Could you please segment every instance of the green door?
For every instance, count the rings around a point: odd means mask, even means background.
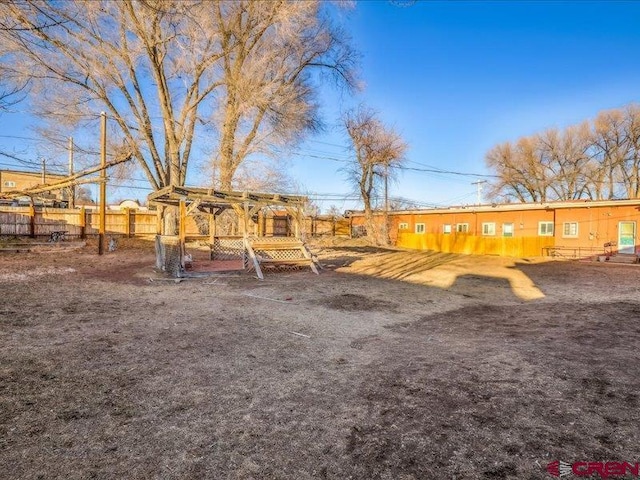
[[[636,222],[632,221],[625,221],[619,222],[618,231],[618,252],[622,254],[635,254]]]

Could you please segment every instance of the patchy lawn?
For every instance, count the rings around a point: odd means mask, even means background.
[[[529,262],[498,258],[378,250],[351,246],[323,247],[319,257],[327,267],[318,277],[307,271],[268,273],[263,283],[248,275],[190,279],[177,284],[153,274],[153,246],[137,242],[122,242],[118,251],[99,258],[89,247],[75,252],[6,254],[0,257],[0,477],[27,479],[144,478],[269,479],[535,479],[554,478],[544,470],[550,461],[639,461],[640,453],[637,428],[640,422],[637,346],[640,339],[640,268],[631,265]]]

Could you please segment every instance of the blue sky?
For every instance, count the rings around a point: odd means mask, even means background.
[[[484,165],[484,153],[498,143],[539,132],[550,127],[561,127],[592,118],[600,111],[640,101],[640,2],[551,2],[457,2],[419,1],[410,6],[400,7],[390,1],[359,1],[353,10],[340,12],[340,22],[362,55],[361,77],[366,88],[354,97],[348,97],[324,85],[320,98],[326,131],[313,137],[297,148],[289,161],[289,173],[303,189],[318,200],[322,207],[355,208],[358,203],[345,199],[354,191],[339,170],[348,158],[347,141],[336,125],[340,112],[362,102],[379,111],[382,120],[402,134],[409,144],[407,167],[489,174]],[[391,189],[391,196],[401,196],[425,204],[463,204],[476,202],[475,177],[405,170]],[[1,135],[35,135],[26,129],[29,119],[24,112],[0,116],[0,150],[11,151],[18,141]],[[37,149],[22,142],[28,159],[37,160]],[[119,197],[144,197],[145,191],[117,192]],[[9,161],[0,157],[0,169]]]
[[[362,101],[379,111],[383,120],[403,134],[410,146],[407,166],[428,165],[447,170],[486,174],[484,155],[494,145],[555,126],[561,127],[592,118],[600,111],[640,100],[640,2],[448,2],[426,1],[402,8],[385,1],[362,2],[342,20],[363,55],[362,76],[367,88],[354,100],[340,102],[334,94],[331,106],[325,109],[327,119],[337,116],[338,108]],[[472,203],[476,202],[475,178],[413,171],[404,171],[390,194],[433,204]],[[314,158],[302,158],[294,162],[293,174],[311,191],[345,193],[351,191],[336,172],[336,162],[321,163]],[[309,142],[299,150],[325,151],[328,156],[346,156],[344,149],[325,144],[344,144],[345,138],[333,131],[314,139],[325,143]],[[349,208],[349,202],[339,201],[335,206]]]

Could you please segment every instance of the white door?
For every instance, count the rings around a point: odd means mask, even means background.
[[[618,229],[618,252],[622,254],[635,254],[636,236],[636,221],[623,221],[619,222]]]

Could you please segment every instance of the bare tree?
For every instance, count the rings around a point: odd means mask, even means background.
[[[3,3],[0,11],[4,24],[10,19],[22,28],[0,32],[0,36],[22,67],[22,75],[34,83],[39,113],[58,122],[75,124],[95,119],[96,112],[104,108],[118,126],[153,188],[158,189],[168,185],[179,185],[184,182],[199,110],[219,84],[213,75],[213,68],[220,57],[215,33],[211,33],[207,4],[196,2],[157,2],[158,8],[132,0],[117,2],[42,2],[34,0]]]
[[[541,163],[547,168],[541,174],[546,176],[550,199],[559,200],[573,200],[581,198],[587,192],[588,184],[588,179],[585,175],[585,170],[589,160],[588,150],[591,143],[591,138],[588,123],[583,124],[560,131],[556,129],[550,129],[541,134],[533,137],[539,148]]]
[[[320,2],[252,1],[159,0],[153,2],[141,0],[43,2],[39,0],[0,3],[0,24],[13,26],[0,31],[0,42],[10,53],[21,76],[32,83],[32,102],[41,118],[49,118],[53,124],[67,128],[96,121],[97,113],[104,108],[115,123],[153,189],[184,184],[190,159],[198,136],[208,127],[217,144],[217,156],[222,188],[229,188],[240,164],[249,156],[274,144],[291,142],[318,125],[314,92],[318,77],[312,75],[311,70],[334,72],[348,85],[353,85],[353,56],[342,35],[321,14]]]
[[[339,209],[336,205],[332,205],[327,209],[326,214],[334,219],[339,219],[344,218],[344,212]]]
[[[243,0],[231,2],[215,2],[216,27],[220,34],[222,61],[220,67],[222,87],[212,119],[216,125],[220,125],[217,154],[214,159],[219,173],[219,181],[221,189],[230,189],[237,169],[245,159],[256,153],[272,153],[278,146],[295,142],[306,132],[316,130],[319,126],[315,96],[318,75],[331,74],[341,84],[348,87],[356,87],[353,71],[355,56],[345,40],[345,35],[333,26],[323,11],[323,4],[316,1],[295,2],[283,1],[260,2]]]
[[[601,184],[597,187],[600,191],[599,197],[611,199],[615,198],[617,193],[616,190],[617,182],[620,177],[620,171],[623,167],[627,152],[628,146],[624,134],[624,117],[622,111],[618,110],[613,110],[600,113],[594,121],[592,153],[599,163],[601,171],[599,177]]]
[[[15,60],[5,46],[0,45],[0,113],[8,110],[14,105],[22,101],[27,96],[29,82],[28,79],[21,79],[16,73],[13,67]]]
[[[367,235],[377,244],[387,244],[388,240],[385,229],[381,232],[374,220],[373,202],[374,196],[381,186],[381,182],[393,172],[393,168],[400,166],[404,159],[408,146],[402,137],[391,128],[384,125],[373,110],[361,106],[356,110],[346,113],[343,120],[346,131],[350,139],[354,155],[354,159],[346,169],[349,178],[358,189],[364,206]]]
[[[76,188],[75,193],[75,204],[91,205],[95,205],[97,203],[93,200],[91,192],[89,188],[80,186]]]
[[[486,158],[487,165],[498,173],[499,179],[492,184],[489,192],[490,196],[509,201],[513,199],[521,202],[534,201],[545,201],[547,196],[547,180],[545,176],[545,165],[541,162],[540,151],[534,139],[525,137],[518,140],[515,145],[508,142],[495,147],[487,153]]]
[[[281,161],[264,158],[249,158],[244,161],[235,172],[234,177],[234,186],[241,190],[247,191],[266,192],[290,192],[296,190],[295,182],[287,172],[286,164]]]
[[[631,105],[626,108],[601,112],[592,122],[585,122],[562,130],[552,129],[531,137],[523,137],[514,144],[506,143],[492,148],[486,155],[487,165],[496,172],[498,178],[492,185],[490,196],[496,199],[516,200],[521,202],[534,201],[590,199],[636,198],[640,197],[640,107]]]
[[[413,200],[400,197],[393,197],[389,199],[389,210],[393,211],[404,210],[417,210],[424,206],[424,204],[421,205],[417,202]]]
[[[623,130],[623,137],[626,145],[624,158],[620,170],[622,186],[626,198],[640,198],[640,108],[636,105],[630,105],[623,110],[624,121],[622,126]]]

